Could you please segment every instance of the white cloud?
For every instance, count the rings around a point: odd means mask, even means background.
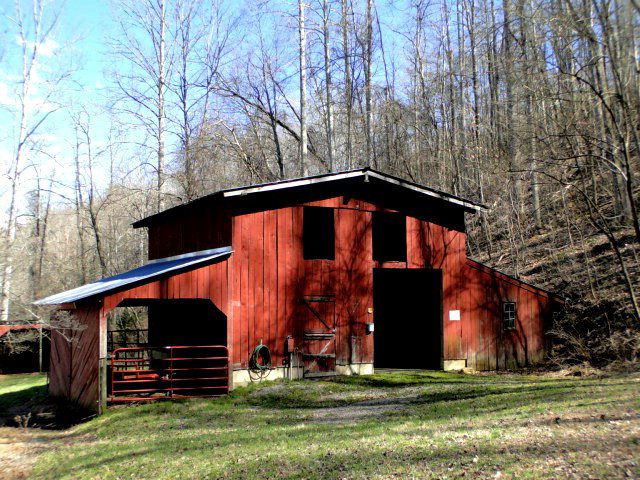
[[[48,37],[42,42],[38,45],[38,52],[40,56],[46,57],[50,57],[54,55],[58,49],[59,49],[60,45],[57,41],[50,37]],[[16,36],[16,44],[22,46],[25,42],[28,49],[32,49],[35,45],[35,41],[26,40],[24,43],[20,36]]]
[[[55,40],[51,38],[47,38],[40,46],[39,50],[41,55],[45,57],[49,57],[53,56],[60,46]]]
[[[0,105],[12,108],[16,108],[19,106],[17,97],[8,84],[0,81]]]

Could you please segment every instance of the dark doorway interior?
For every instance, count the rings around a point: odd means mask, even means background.
[[[374,269],[374,368],[424,369],[440,369],[442,353],[442,278],[440,270],[418,269]]]
[[[190,299],[188,300],[178,300],[162,301],[149,303],[149,345],[154,346],[227,345],[227,317],[210,300]]]

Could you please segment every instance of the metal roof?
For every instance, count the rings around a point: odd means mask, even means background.
[[[196,266],[215,259],[230,255],[232,251],[232,247],[223,247],[215,249],[205,250],[177,256],[153,260],[142,266],[117,275],[113,276],[35,301],[36,305],[56,305],[73,302],[108,293],[126,286],[137,284],[146,283],[163,275]]]
[[[343,180],[360,178],[364,181],[377,180],[381,182],[398,186],[424,195],[428,197],[436,198],[459,206],[472,211],[487,211],[488,207],[479,203],[396,177],[367,167],[359,169],[318,175],[247,186],[237,187],[221,190],[160,212],[132,223],[135,228],[146,226],[149,220],[163,216],[167,213],[180,209],[188,205],[200,202],[205,199],[217,198],[234,198],[258,193],[281,190]]]

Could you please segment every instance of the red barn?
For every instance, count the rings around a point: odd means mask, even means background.
[[[375,368],[473,369],[492,370],[529,365],[541,360],[546,352],[545,334],[556,302],[553,295],[474,261],[466,257],[465,214],[478,213],[485,206],[366,168],[356,170],[220,191],[140,220],[133,227],[148,229],[149,263],[134,270],[40,300],[39,304],[55,304],[72,313],[82,327],[52,335],[50,393],[99,409],[108,400],[225,394],[228,388],[262,378],[296,378],[340,374],[371,374]],[[108,350],[108,313],[122,305],[148,306],[148,332],[128,349]],[[252,355],[259,344],[270,350],[271,368],[264,369],[266,349]]]

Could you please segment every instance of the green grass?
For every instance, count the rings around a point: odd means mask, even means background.
[[[31,373],[26,374],[0,375],[0,417],[8,414],[13,407],[18,407],[24,405],[29,402],[38,402],[46,399],[46,374]]]
[[[333,380],[266,383],[236,390],[230,397],[219,400],[194,400],[111,409],[108,413],[71,429],[67,435],[54,440],[38,460],[31,477],[38,479],[88,478],[103,479],[130,478],[294,478],[317,479],[350,478],[564,478],[569,476],[607,478],[640,477],[640,378],[632,376],[591,379],[561,378],[509,375],[464,375],[427,372],[338,378]]]

